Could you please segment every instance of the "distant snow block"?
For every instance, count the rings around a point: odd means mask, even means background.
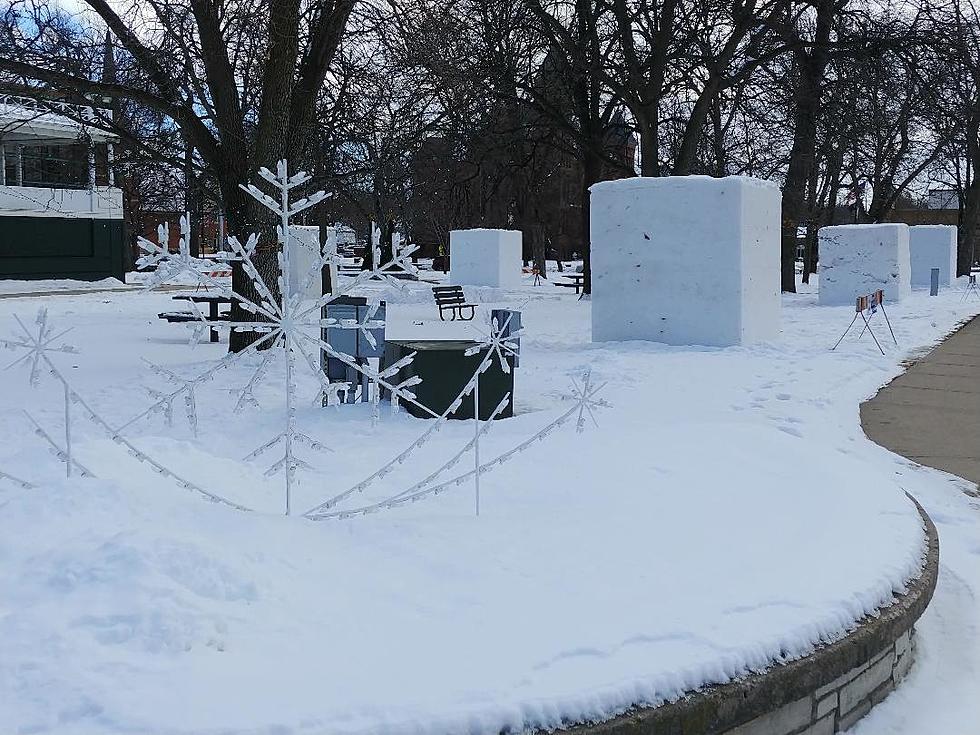
[[[916,286],[930,286],[932,268],[939,268],[940,285],[949,286],[955,277],[957,253],[957,227],[948,225],[918,225],[909,228],[909,240],[911,271],[911,285]]]
[[[853,305],[858,296],[868,294],[880,289],[884,291],[886,302],[896,302],[909,295],[911,290],[911,280],[908,225],[900,223],[888,224],[844,225],[821,228],[818,233],[819,247],[819,304],[824,305]]]
[[[320,256],[321,249],[320,238],[320,228],[316,226],[306,226],[292,225],[290,229],[292,234],[289,256],[289,281],[290,291],[295,294],[303,291],[300,295],[304,298],[315,299],[322,295],[322,279],[317,277],[310,278],[310,274]]]
[[[515,288],[520,286],[522,269],[522,235],[521,231],[490,229],[470,229],[466,230],[455,230],[450,233],[450,282],[455,285],[475,285],[499,288]]]
[[[591,189],[592,331],[593,341],[648,340],[680,345],[726,346],[776,338],[780,328],[780,190],[772,183],[752,178],[690,176],[659,178],[630,178],[596,184]]]

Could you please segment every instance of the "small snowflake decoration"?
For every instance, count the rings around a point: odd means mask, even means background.
[[[599,427],[594,411],[600,408],[608,408],[609,404],[603,399],[596,399],[596,396],[606,385],[593,386],[591,382],[591,370],[583,375],[581,384],[573,378],[572,398],[577,402],[577,411],[576,430],[579,434],[584,431],[586,423],[585,419],[586,415],[591,419],[594,426]]]
[[[66,344],[60,345],[54,344],[66,334],[71,331],[70,327],[54,334],[49,322],[46,308],[40,308],[35,320],[35,331],[30,330],[16,314],[14,317],[22,333],[20,337],[12,339],[0,339],[0,345],[12,350],[23,350],[24,354],[5,367],[7,370],[23,363],[30,363],[30,384],[36,387],[39,383],[41,365],[46,362],[47,355],[51,353],[64,353],[77,354],[75,347]]]

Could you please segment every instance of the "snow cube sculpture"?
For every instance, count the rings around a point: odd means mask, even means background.
[[[591,189],[592,331],[593,341],[648,340],[677,345],[727,346],[775,338],[780,328],[780,191],[773,183],[750,178],[689,176],[660,178],[630,178],[596,184]]]
[[[322,295],[322,284],[319,278],[309,278],[310,272],[320,255],[321,250],[320,237],[320,228],[316,226],[310,226],[292,225],[291,230],[292,236],[290,240],[289,263],[289,286],[292,293],[299,293],[303,298],[316,299]]]
[[[897,302],[911,293],[911,282],[908,225],[900,223],[826,226],[818,231],[819,263],[819,304],[824,305],[854,305],[856,297],[883,290],[886,302]]]
[[[911,285],[916,286],[929,286],[931,281],[931,269],[940,268],[939,281],[940,285],[949,286],[956,275],[957,245],[957,227],[948,225],[918,225],[909,228],[909,239],[911,274]]]
[[[514,288],[520,286],[522,269],[522,235],[521,231],[488,229],[451,230],[450,237],[450,282],[455,285],[475,285],[502,288]]]

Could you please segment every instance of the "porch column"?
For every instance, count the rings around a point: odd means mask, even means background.
[[[23,145],[16,145],[16,165],[15,184],[18,186],[23,186]]]
[[[113,144],[110,142],[107,143],[107,156],[108,178],[108,182],[110,186],[115,186],[114,169],[113,165],[114,153]]]
[[[88,147],[87,155],[88,173],[88,187],[90,190],[95,188],[96,177],[95,160],[95,154],[94,145],[90,144]]]
[[[6,151],[4,143],[0,143],[0,185],[6,185]]]

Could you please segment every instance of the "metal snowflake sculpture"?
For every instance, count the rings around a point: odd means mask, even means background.
[[[167,281],[184,273],[203,273],[206,269],[213,268],[215,264],[211,261],[192,256],[190,246],[190,226],[189,213],[181,216],[179,222],[181,233],[177,253],[171,253],[169,246],[170,234],[169,223],[161,223],[157,228],[158,244],[139,236],[138,243],[145,254],[136,260],[137,266],[144,269],[152,269],[154,276],[148,287]]]
[[[170,382],[170,390],[151,390],[152,404],[122,425],[112,426],[75,393],[47,354],[52,351],[70,352],[71,348],[52,345],[64,332],[53,336],[43,311],[38,318],[39,332],[32,334],[20,323],[26,338],[2,341],[9,347],[28,351],[14,363],[30,362],[32,382],[36,382],[40,364],[46,366],[64,384],[66,407],[66,446],[64,450],[31,418],[37,430],[67,464],[69,475],[73,466],[83,475],[92,475],[71,456],[69,405],[79,403],[85,416],[138,460],[170,480],[211,500],[243,511],[248,508],[213,493],[171,470],[127,439],[123,434],[142,419],[159,413],[172,424],[175,403],[182,399],[190,429],[196,433],[198,421],[195,389],[249,355],[261,355],[246,385],[236,390],[236,412],[258,404],[254,391],[277,361],[284,363],[282,392],[285,415],[283,429],[244,457],[250,461],[278,448],[278,456],[268,464],[264,474],[283,476],[285,514],[293,513],[293,488],[298,471],[314,469],[297,451],[323,453],[333,450],[296,427],[296,372],[302,364],[313,374],[323,397],[338,390],[320,367],[321,353],[343,363],[368,382],[376,420],[381,389],[389,395],[393,406],[409,402],[434,419],[408,446],[356,484],[331,496],[302,514],[307,519],[347,518],[401,506],[474,480],[479,515],[479,478],[576,416],[581,431],[584,416],[605,403],[594,398],[599,389],[590,387],[588,375],[572,394],[577,403],[528,439],[486,462],[480,459],[480,440],[511,402],[509,393],[483,421],[479,411],[479,378],[496,360],[506,373],[517,356],[517,329],[510,328],[513,311],[501,324],[494,318],[484,338],[465,353],[482,358],[455,400],[441,414],[420,403],[412,388],[422,382],[420,377],[398,378],[415,355],[410,355],[389,366],[375,368],[334,347],[324,335],[335,329],[352,330],[374,347],[374,331],[384,326],[375,303],[358,319],[338,319],[325,315],[325,307],[370,281],[384,280],[401,289],[406,284],[394,274],[418,275],[410,259],[415,246],[395,248],[392,259],[354,276],[332,283],[332,291],[312,300],[302,296],[318,281],[324,267],[340,265],[340,257],[334,252],[316,253],[307,272],[292,283],[291,253],[298,244],[290,219],[327,198],[323,191],[292,201],[292,192],[311,179],[305,172],[289,176],[286,162],[280,162],[275,173],[263,168],[258,173],[273,190],[274,197],[252,184],[241,187],[276,217],[278,270],[274,287],[263,278],[255,263],[258,238],[252,234],[243,245],[236,237],[228,237],[231,255],[223,259],[238,262],[257,296],[248,297],[214,274],[214,261],[191,256],[188,218],[182,218],[178,253],[170,253],[167,226],[159,227],[159,244],[140,238],[139,243],[146,253],[139,265],[154,269],[145,282],[148,289],[184,276],[234,302],[250,317],[222,322],[218,328],[253,333],[256,338],[242,351],[227,354],[196,375],[184,377],[168,369],[150,364],[151,371]],[[376,502],[342,511],[337,507],[394,471],[435,435],[471,393],[474,401],[474,435],[435,471],[409,487]],[[196,310],[193,304],[192,343],[217,325]],[[470,451],[475,455],[472,469],[442,480]]]
[[[71,478],[73,466],[84,476],[90,474],[73,460],[71,455],[72,449],[72,419],[71,406],[73,402],[73,395],[68,382],[50,359],[51,353],[64,353],[73,354],[78,352],[72,345],[56,343],[72,329],[70,328],[57,332],[49,325],[47,309],[40,308],[35,319],[35,331],[29,329],[18,316],[13,315],[22,334],[16,339],[0,339],[0,346],[24,353],[7,366],[7,370],[22,364],[30,364],[29,381],[32,387],[39,386],[42,369],[47,369],[62,385],[64,396],[64,447],[59,446],[31,415],[27,414],[28,418],[35,427],[35,433],[45,439],[56,456],[65,463],[67,476]]]

